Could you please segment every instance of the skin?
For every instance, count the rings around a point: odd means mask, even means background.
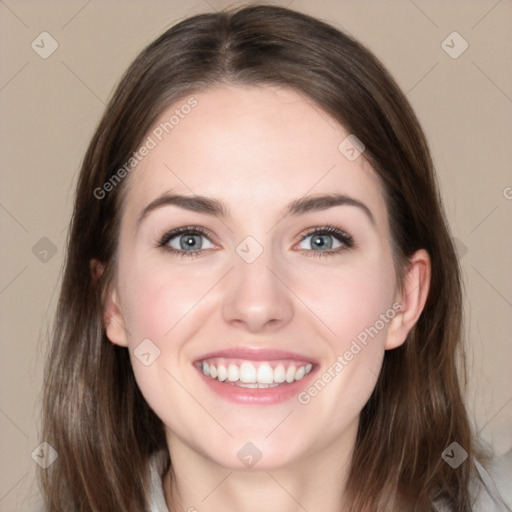
[[[232,511],[296,511],[301,506],[310,511],[342,511],[343,491],[361,410],[373,391],[384,353],[402,344],[424,308],[430,277],[430,264],[427,252],[420,250],[412,257],[401,295],[396,282],[387,211],[379,179],[363,156],[351,162],[337,148],[349,134],[337,122],[294,91],[268,86],[224,86],[193,95],[199,103],[141,162],[127,179],[118,249],[118,266],[105,311],[106,334],[113,343],[129,348],[136,380],[146,400],[165,424],[173,468],[163,481],[169,510]],[[191,363],[208,352],[237,346],[278,348],[308,355],[320,364],[315,370],[320,377],[350,347],[354,338],[399,301],[403,309],[305,406],[295,398],[275,405],[236,405],[211,392]],[[146,206],[165,192],[213,197],[225,202],[231,215],[223,219],[169,205],[150,211],[138,225],[139,216]],[[157,247],[160,236],[173,228],[199,224],[212,235],[201,238],[204,250],[197,258],[177,256]],[[345,194],[365,204],[372,211],[373,223],[360,207],[345,205],[283,218],[284,206],[301,196],[335,192]],[[329,224],[351,234],[356,246],[330,256],[310,257],[315,250],[307,230]],[[250,265],[237,254],[236,247],[249,235],[263,248],[263,253]],[[146,367],[133,354],[143,339],[151,339],[161,355]],[[251,470],[235,456],[246,442],[254,443],[263,456]],[[154,125],[168,119],[179,105],[172,105]],[[326,239],[338,247],[341,243],[327,235]],[[179,248],[179,235],[172,244]]]

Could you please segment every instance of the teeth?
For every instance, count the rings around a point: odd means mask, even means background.
[[[217,369],[218,376],[218,380],[221,381],[221,382],[226,380],[227,378],[227,370],[225,366],[223,365],[219,365]]]
[[[238,365],[234,363],[226,364],[203,361],[199,366],[204,375],[223,382],[227,380],[231,383],[241,387],[252,388],[263,388],[274,387],[283,383],[292,383],[303,378],[312,371],[313,365],[309,363],[305,365],[297,366],[291,363],[286,369],[284,364],[280,363],[273,369],[269,362],[253,363],[249,361],[245,361]]]
[[[239,380],[243,383],[253,383],[260,382],[264,382],[257,379],[256,370],[252,364],[248,362],[244,362],[240,367],[240,375]],[[259,378],[259,373],[258,376]]]
[[[295,380],[299,380],[303,378],[305,375],[305,367],[302,367],[298,368],[295,374]]]
[[[274,373],[272,369],[269,364],[265,363],[263,363],[259,366],[257,374],[257,382],[259,383],[266,384],[270,384],[274,382]]]
[[[295,379],[296,368],[293,364],[292,366],[290,366],[286,372],[286,381],[289,383],[293,382]]]
[[[278,383],[282,383],[284,382],[286,378],[286,374],[284,366],[280,363],[274,370],[274,382]]]
[[[227,377],[230,382],[234,382],[239,380],[239,367],[233,364],[228,365],[227,373]]]
[[[250,388],[254,389],[255,388],[264,388],[275,387],[279,385],[275,383],[270,384],[250,383],[242,383],[239,381],[235,383],[234,384],[239,387]]]

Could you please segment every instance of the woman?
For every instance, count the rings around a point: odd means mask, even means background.
[[[313,511],[490,510],[491,494],[472,437],[457,374],[461,332],[461,290],[458,264],[440,202],[427,143],[412,109],[384,67],[359,43],[325,23],[282,7],[254,6],[240,10],[192,17],[171,28],[140,54],[123,77],[89,146],[80,175],[53,343],[47,363],[43,437],[59,452],[59,460],[41,474],[48,511],[303,510]]]

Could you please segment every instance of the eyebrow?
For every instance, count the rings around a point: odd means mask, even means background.
[[[229,209],[225,203],[217,199],[209,197],[196,195],[183,195],[166,193],[157,198],[144,208],[139,217],[137,224],[139,225],[149,213],[162,207],[169,206],[176,206],[194,212],[214,216],[220,218],[226,218],[230,216]],[[370,209],[362,202],[347,195],[331,193],[332,194],[321,194],[302,197],[293,201],[286,206],[284,210],[283,217],[290,216],[296,216],[307,213],[322,211],[334,207],[346,205],[356,207],[365,213],[373,225],[375,225],[375,219]]]

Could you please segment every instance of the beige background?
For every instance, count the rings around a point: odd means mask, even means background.
[[[115,83],[135,55],[166,28],[188,15],[222,8],[237,3],[211,0],[184,1],[0,1],[1,66],[0,95],[2,152],[0,206],[1,261],[0,272],[0,313],[2,317],[0,377],[0,446],[1,456],[0,511],[34,511],[31,495],[35,465],[30,453],[39,445],[38,418],[46,335],[54,310],[77,169]],[[459,248],[467,295],[467,327],[471,367],[471,386],[468,402],[477,430],[501,457],[512,449],[511,321],[512,315],[511,252],[512,175],[511,171],[512,97],[512,4],[510,0],[449,1],[406,0],[318,1],[288,0],[280,3],[324,19],[355,35],[380,57],[406,92],[425,129],[434,154],[447,213]],[[443,50],[441,43],[456,30],[470,46],[455,60]],[[58,49],[45,60],[30,45],[45,30],[58,42]],[[458,51],[463,41],[451,38],[447,43]]]

